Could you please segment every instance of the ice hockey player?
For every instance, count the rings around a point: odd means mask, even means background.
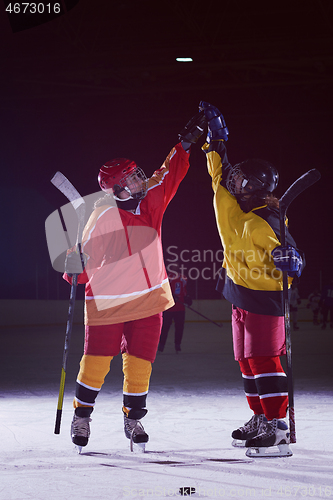
[[[192,301],[191,297],[187,293],[187,279],[178,263],[174,263],[168,275],[173,297],[175,301],[175,305],[171,308],[163,312],[163,324],[158,349],[159,352],[163,352],[164,350],[170,328],[173,321],[175,330],[174,335],[174,344],[176,353],[180,352],[185,323],[185,304],[191,307]]]
[[[277,186],[279,177],[276,168],[266,160],[250,159],[232,167],[228,160],[225,143],[229,133],[223,117],[217,108],[205,102],[201,102],[199,108],[204,111],[208,124],[208,134],[204,150],[214,193],[214,208],[219,232],[224,252],[224,282],[219,284],[223,296],[232,303],[232,326],[234,355],[239,364],[242,375],[245,393],[253,416],[244,426],[232,432],[233,444],[248,447],[247,455],[273,456],[291,455],[289,431],[285,420],[288,403],[287,378],[281,365],[280,356],[285,354],[285,336],[282,294],[282,270],[287,270],[289,275],[300,275],[303,267],[303,261],[294,241],[287,230],[287,247],[281,247],[279,240],[279,223],[278,200],[272,193]]]
[[[322,328],[323,330],[326,329],[326,326],[328,318],[328,312],[330,315],[330,327],[333,328],[333,279],[331,279],[329,283],[323,288],[321,296],[320,304],[322,312],[323,321]]]
[[[301,303],[301,299],[299,293],[298,288],[294,282],[293,283],[291,287],[289,298],[290,306],[290,312],[291,320],[293,325],[293,329],[294,331],[299,330],[298,321],[298,307]]]
[[[162,312],[175,304],[173,299],[163,260],[161,237],[161,225],[164,212],[188,170],[191,143],[195,143],[203,132],[204,116],[202,112],[189,121],[179,136],[180,142],[172,149],[162,166],[148,179],[135,162],[124,158],[117,158],[106,163],[101,167],[98,178],[100,187],[105,194],[97,203],[83,233],[82,250],[86,263],[83,271],[77,250],[67,253],[65,279],[70,282],[73,273],[79,274],[78,283],[85,284],[85,337],[84,350],[77,379],[74,403],[75,408],[71,431],[72,441],[81,450],[89,441],[91,416],[97,396],[109,371],[111,359],[121,351],[124,377],[123,386],[123,400],[124,430],[133,451],[133,443],[144,449],[149,438],[140,421],[147,414],[146,403],[152,367],[156,355],[162,324]]]
[[[315,325],[320,325],[319,318],[321,295],[320,290],[316,289],[309,295],[308,299],[307,308],[312,310],[313,316],[313,324]]]

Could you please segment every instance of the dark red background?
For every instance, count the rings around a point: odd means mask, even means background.
[[[50,265],[45,238],[44,221],[51,212],[66,202],[49,181],[56,170],[61,170],[84,196],[98,190],[97,175],[100,165],[114,157],[124,156],[134,159],[149,175],[158,167],[177,140],[177,134],[197,109],[200,100],[210,101],[223,112],[230,131],[228,146],[230,162],[235,163],[250,157],[260,157],[272,161],[280,171],[281,179],[277,194],[281,195],[296,178],[311,168],[319,168],[323,179],[297,199],[289,209],[290,229],[300,248],[305,251],[308,264],[301,281],[300,290],[303,297],[326,281],[332,271],[331,253],[332,227],[331,189],[332,175],[332,1],[260,2],[238,2],[189,0],[162,2],[147,0],[118,2],[82,0],[62,16],[38,26],[14,32],[3,5],[0,12],[1,72],[0,79],[1,147],[2,283],[1,298],[68,298],[68,288]],[[220,244],[211,203],[212,194],[204,156],[200,149],[203,140],[193,149],[191,169],[165,215],[163,246],[176,245],[179,250],[219,250]],[[214,281],[202,279],[189,285],[198,298],[217,298]],[[177,63],[176,56],[192,56],[194,63]]]

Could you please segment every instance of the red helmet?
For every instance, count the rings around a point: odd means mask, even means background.
[[[116,199],[118,194],[123,191],[126,190],[133,199],[141,199],[145,197],[148,185],[148,180],[145,174],[137,165],[134,161],[124,158],[116,158],[104,164],[101,168],[98,177],[99,184],[102,190],[107,192],[111,190],[111,188]],[[137,192],[137,180],[142,181],[142,188]]]

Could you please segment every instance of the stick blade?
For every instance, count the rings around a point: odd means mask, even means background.
[[[61,191],[72,204],[75,210],[76,210],[80,207],[86,203],[79,193],[68,179],[59,171],[52,177],[51,182],[55,187]]]
[[[300,177],[291,185],[280,199],[280,208],[286,211],[292,201],[300,194],[306,189],[312,185],[319,180],[321,176],[320,172],[316,169],[311,169]]]

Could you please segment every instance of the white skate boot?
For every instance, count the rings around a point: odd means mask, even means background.
[[[256,436],[258,433],[260,425],[265,419],[264,413],[259,415],[254,414],[251,419],[247,422],[241,427],[233,431],[232,434],[233,441],[232,442],[232,446],[239,447],[245,447],[246,440],[250,439]]]
[[[140,421],[141,420],[131,419],[124,415],[124,427],[125,435],[130,441],[130,449],[132,453],[134,450],[134,446],[136,444],[138,451],[145,453],[145,446],[149,439],[148,435],[145,431]]]
[[[251,457],[285,457],[292,456],[292,452],[289,447],[290,439],[290,433],[287,425],[283,420],[274,419],[271,421],[263,421],[260,426],[258,434],[254,437],[246,441],[245,446],[247,447],[246,456]]]

